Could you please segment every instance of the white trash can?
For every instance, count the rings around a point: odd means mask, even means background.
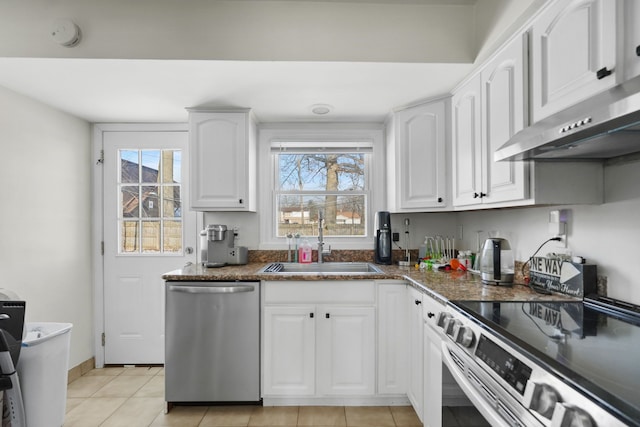
[[[24,337],[17,367],[24,403],[27,427],[58,427],[63,425],[65,416],[70,342],[72,323],[26,323],[25,327],[26,333]]]

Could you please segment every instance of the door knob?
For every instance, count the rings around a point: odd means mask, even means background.
[[[193,253],[194,251],[195,250],[191,247],[186,247],[185,250],[186,254],[190,254],[189,255]]]

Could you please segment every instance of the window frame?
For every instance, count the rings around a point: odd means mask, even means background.
[[[347,236],[325,236],[325,241],[333,249],[373,249],[374,212],[382,210],[386,202],[384,148],[384,126],[377,124],[339,124],[325,123],[323,124],[290,124],[261,126],[259,132],[258,158],[260,167],[258,188],[260,212],[260,238],[259,249],[287,249],[286,237],[280,237],[276,235],[277,223],[276,201],[277,175],[276,170],[277,160],[272,147],[281,143],[301,145],[309,144],[310,150],[324,145],[353,147],[363,143],[372,147],[367,163],[367,204],[365,208],[366,222],[366,235],[361,237]]]

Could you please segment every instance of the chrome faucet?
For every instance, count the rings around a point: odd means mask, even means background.
[[[323,255],[327,254],[327,255],[331,253],[330,245],[327,251],[324,250],[323,232],[324,220],[324,210],[320,209],[318,212],[318,251],[317,249],[318,255],[318,263],[323,263]]]

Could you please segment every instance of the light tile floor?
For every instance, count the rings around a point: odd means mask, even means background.
[[[168,414],[164,414],[164,369],[159,367],[109,368],[91,370],[68,385],[65,427],[90,427],[94,426],[113,427],[158,427],[165,426],[188,427],[229,427],[233,426],[270,427],[316,426],[369,427],[417,427],[422,425],[411,407],[276,407],[242,406],[175,406]]]

